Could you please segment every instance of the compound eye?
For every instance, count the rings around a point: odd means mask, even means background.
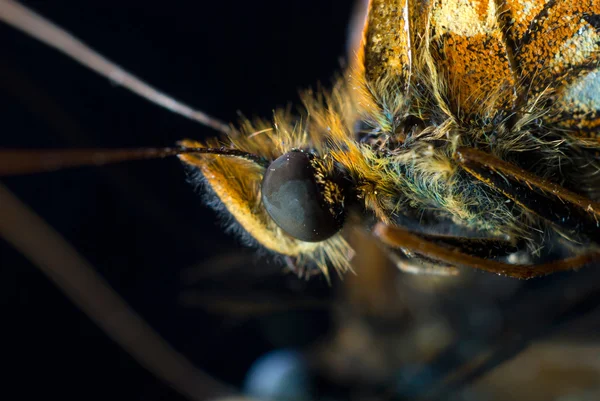
[[[322,241],[332,236],[339,231],[343,223],[343,198],[341,189],[337,184],[325,177],[311,154],[300,151],[291,151],[273,161],[267,169],[262,182],[262,201],[267,212],[278,226],[291,236],[303,241],[312,242]]]

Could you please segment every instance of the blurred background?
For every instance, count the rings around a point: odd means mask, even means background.
[[[243,246],[224,232],[215,214],[204,206],[177,160],[168,159],[9,178],[4,183],[74,245],[121,296],[182,354],[214,377],[261,399],[274,394],[280,400],[402,400],[407,399],[498,400],[600,400],[600,274],[594,268],[523,282],[466,270],[456,277],[415,276],[399,272],[368,238],[350,238],[357,245],[356,274],[333,280],[331,287],[320,277],[300,281],[269,258]],[[72,1],[24,1],[23,2],[139,77],[179,99],[225,121],[237,121],[239,110],[246,116],[270,117],[272,109],[298,103],[298,89],[327,83],[345,60],[353,2],[324,0],[232,2]],[[1,391],[27,400],[43,396],[69,399],[178,400],[183,398],[136,363],[82,313],[26,259],[0,239],[0,355],[6,370]],[[0,147],[32,148],[169,146],[182,138],[205,139],[216,133],[142,100],[44,45],[8,27],[0,25],[0,94],[1,120]]]

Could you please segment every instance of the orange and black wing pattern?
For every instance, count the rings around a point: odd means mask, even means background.
[[[545,121],[579,135],[594,136],[600,122],[598,118],[599,100],[600,1],[530,0],[485,1],[479,0],[371,0],[362,46],[354,75],[363,90],[362,104],[372,107],[368,112],[380,113],[383,121],[385,112],[397,110],[400,103],[421,90],[423,85],[440,96],[438,100],[448,106],[448,112],[466,122],[491,119],[501,112],[507,115],[525,114],[542,104],[549,107],[544,116]]]

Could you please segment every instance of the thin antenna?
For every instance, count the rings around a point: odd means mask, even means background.
[[[229,134],[232,130],[228,125],[201,111],[192,108],[149,85],[123,69],[113,62],[107,59],[61,28],[27,8],[11,0],[0,0],[0,19],[13,27],[66,54],[76,61],[100,74],[115,83],[160,106],[225,134]]]
[[[211,154],[217,156],[222,156],[240,158],[251,162],[266,168],[270,162],[261,157],[244,151],[224,147],[218,148],[193,148],[180,147],[176,148],[148,148],[126,149],[70,149],[42,150],[0,149],[0,177],[53,171],[70,167],[87,166],[98,166],[125,161],[154,159],[185,154]]]

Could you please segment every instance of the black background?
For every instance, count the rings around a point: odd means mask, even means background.
[[[187,182],[179,161],[171,159],[130,163],[102,168],[86,168],[5,179],[4,183],[74,245],[145,319],[194,363],[225,381],[239,385],[250,363],[269,348],[299,344],[326,330],[328,317],[307,312],[312,325],[306,326],[302,312],[277,318],[290,322],[294,336],[269,337],[262,330],[264,319],[234,319],[204,308],[185,307],[180,300],[184,291],[220,293],[226,299],[235,295],[252,297],[256,288],[291,294],[309,293],[327,297],[332,291],[319,279],[306,284],[281,274],[279,265],[258,259],[224,232],[213,212],[201,204],[201,198]],[[23,3],[58,24],[113,61],[171,95],[225,121],[236,121],[238,109],[248,116],[269,117],[274,108],[297,102],[298,89],[329,81],[345,56],[347,29],[353,3],[346,0],[330,0],[226,2],[77,0],[73,1],[27,1]],[[202,139],[216,135],[208,129],[162,109],[116,86],[52,49],[2,24],[0,28],[0,102],[2,123],[0,146],[21,148],[170,146],[183,137]],[[149,374],[108,338],[24,257],[0,240],[0,355],[5,372],[1,392],[23,399],[38,397],[93,399],[178,399],[178,395]],[[195,281],[191,289],[181,277],[187,268],[224,256],[237,256],[238,269]]]

